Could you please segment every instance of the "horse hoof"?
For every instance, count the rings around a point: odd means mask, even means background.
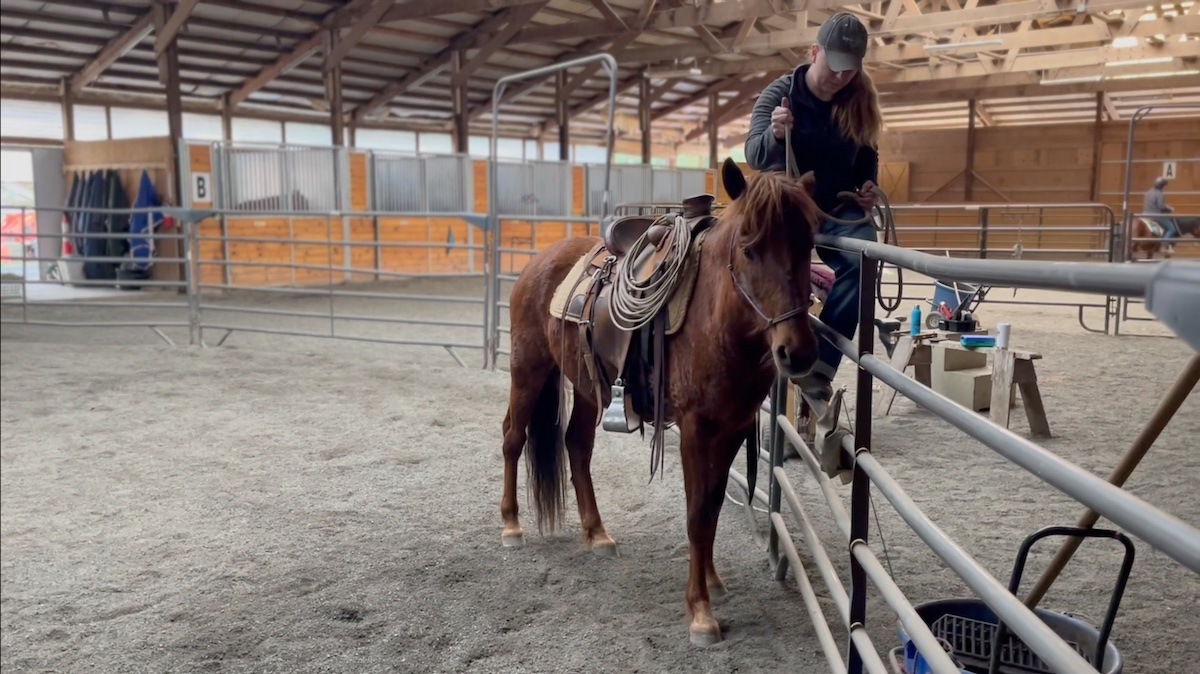
[[[601,557],[617,557],[618,555],[616,543],[611,537],[605,536],[592,541],[591,546],[592,553]]]
[[[502,534],[502,547],[522,547],[524,544],[523,532],[517,532],[515,533],[508,533]]]
[[[689,631],[691,644],[698,647],[705,648],[719,644],[722,640],[719,628],[715,622],[702,626],[693,625]]]

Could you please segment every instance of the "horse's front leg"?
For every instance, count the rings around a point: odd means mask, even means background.
[[[682,464],[686,496],[690,560],[686,597],[687,614],[691,621],[689,629],[691,643],[698,646],[708,646],[721,642],[720,628],[711,610],[710,585],[716,594],[724,592],[724,586],[713,565],[713,547],[718,520],[723,501],[728,472],[744,434],[717,428],[694,416],[688,416],[680,422]]]

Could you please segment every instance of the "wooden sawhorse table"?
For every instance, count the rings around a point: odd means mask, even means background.
[[[891,366],[904,373],[909,366],[913,367],[913,379],[932,389],[933,344],[956,350],[991,353],[992,377],[992,393],[989,414],[992,421],[1006,428],[1010,425],[1014,386],[1019,390],[1032,435],[1051,438],[1051,433],[1040,393],[1033,361],[1043,358],[1040,354],[1020,349],[998,349],[991,347],[968,349],[957,341],[957,333],[923,332],[915,336],[905,335],[899,339],[893,352]],[[898,391],[884,385],[880,402],[883,417],[889,414]]]

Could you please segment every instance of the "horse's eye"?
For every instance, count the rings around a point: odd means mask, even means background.
[[[748,260],[754,260],[755,256],[750,247],[746,246],[742,246],[742,252],[744,257]]]

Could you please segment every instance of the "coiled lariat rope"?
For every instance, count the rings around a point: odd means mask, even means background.
[[[662,263],[661,273],[654,274],[643,282],[636,278],[636,260],[650,244],[649,235],[643,234],[626,253],[623,262],[616,267],[610,304],[611,314],[616,325],[623,330],[632,331],[648,325],[668,303],[688,260],[688,254],[694,237],[682,214],[675,214],[673,232],[670,237],[670,249]]]
[[[855,225],[872,222],[877,231],[883,231],[883,244],[898,245],[894,217],[887,195],[880,186],[876,185],[871,190],[877,199],[876,205],[861,218],[855,219],[843,219],[827,213],[818,207],[818,214],[821,219],[845,225]],[[897,276],[897,293],[894,299],[885,299],[882,290],[882,282],[884,262],[879,259],[876,277],[876,297],[881,308],[889,314],[899,309],[903,301],[903,271],[898,265],[893,265]],[[792,151],[791,128],[789,124],[785,137],[786,169],[789,177],[797,179],[801,176]],[[861,195],[850,191],[841,191],[836,196],[845,202],[832,210],[836,213],[848,203],[856,200]]]

